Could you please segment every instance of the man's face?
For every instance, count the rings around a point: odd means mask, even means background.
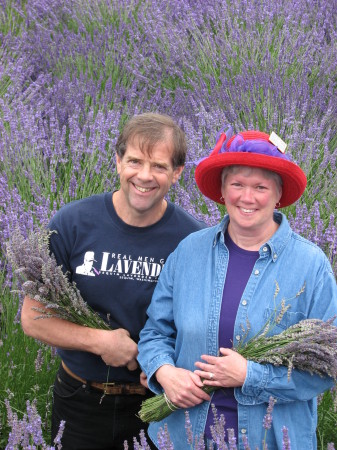
[[[172,161],[172,146],[169,140],[160,142],[155,145],[150,155],[146,152],[143,153],[140,149],[137,137],[127,145],[126,151],[122,159],[117,154],[117,168],[120,179],[120,189],[118,199],[118,214],[126,223],[137,226],[146,226],[159,220],[162,216],[166,208],[166,203],[163,198],[167,193],[171,185],[177,181],[184,167],[173,168]]]

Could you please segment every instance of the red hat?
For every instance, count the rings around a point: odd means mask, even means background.
[[[221,174],[224,167],[235,165],[240,165],[270,170],[280,175],[283,181],[282,190],[282,195],[278,207],[284,207],[290,205],[300,198],[304,191],[307,183],[306,175],[299,166],[290,161],[289,157],[284,153],[286,145],[274,132],[270,135],[263,132],[257,131],[244,131],[233,136],[230,129],[225,132],[221,133],[215,147],[209,156],[200,161],[195,172],[195,176],[196,182],[201,192],[207,197],[218,203],[223,203],[221,199]]]

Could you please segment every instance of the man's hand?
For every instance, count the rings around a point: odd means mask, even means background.
[[[140,375],[140,382],[144,387],[148,389],[147,377],[145,373],[142,371]]]
[[[138,368],[137,356],[138,352],[137,344],[130,338],[130,334],[127,330],[120,328],[120,329],[108,331],[102,329],[97,341],[98,347],[97,352],[106,364],[115,367],[125,366],[130,370],[134,370]]]
[[[134,370],[138,368],[138,363],[136,359],[138,354],[137,344],[130,337],[130,333],[126,330],[121,328],[116,330],[103,330],[95,329],[72,323],[65,320],[53,317],[46,320],[36,320],[37,313],[33,308],[40,307],[44,308],[44,305],[26,296],[23,303],[21,314],[21,322],[24,333],[52,346],[72,350],[78,350],[93,353],[101,357],[106,364],[116,367],[125,366],[130,370]]]

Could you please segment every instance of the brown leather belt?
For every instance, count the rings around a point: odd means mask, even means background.
[[[69,369],[62,360],[62,366],[66,373],[70,376],[76,380],[81,382],[86,385],[89,385],[93,388],[99,390],[103,392],[107,395],[146,395],[147,391],[145,387],[140,384],[136,383],[108,382],[110,383],[100,383],[92,381],[87,381],[74,373]]]

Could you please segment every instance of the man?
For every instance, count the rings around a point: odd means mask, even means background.
[[[126,125],[117,142],[117,168],[120,180],[120,189],[112,193],[105,193],[69,203],[59,210],[50,222],[50,229],[58,231],[51,236],[51,249],[59,263],[77,285],[83,297],[91,307],[108,320],[112,331],[91,329],[55,318],[44,320],[35,320],[36,314],[32,308],[38,303],[26,296],[22,309],[22,326],[25,333],[58,348],[58,352],[62,361],[55,381],[52,420],[52,439],[56,435],[61,419],[66,421],[62,444],[64,450],[87,449],[123,449],[124,439],[132,449],[132,438],[137,436],[144,425],[137,416],[142,401],[152,395],[140,383],[140,370],[137,362],[139,333],[146,321],[146,311],[160,272],[168,256],[185,236],[206,226],[164,198],[171,185],[177,182],[183,170],[186,154],[186,143],[184,133],[169,116],[148,113],[133,117]]]
[[[97,262],[94,258],[94,252],[90,251],[87,251],[84,256],[84,261],[82,265],[76,267],[76,273],[91,276],[95,276],[95,268],[93,268],[93,262]]]

